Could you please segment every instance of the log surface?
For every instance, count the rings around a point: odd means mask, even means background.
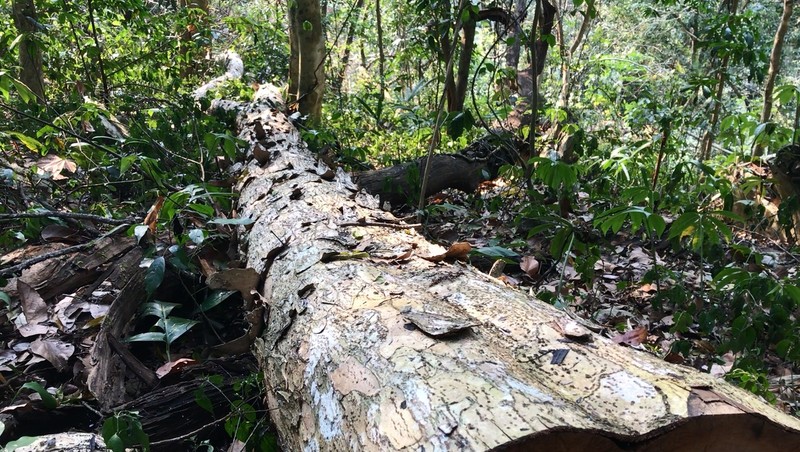
[[[647,353],[624,347],[597,335],[573,340],[563,332],[573,318],[462,263],[433,263],[420,257],[445,252],[410,229],[342,224],[395,221],[379,209],[377,199],[358,191],[345,173],[335,174],[313,158],[281,110],[274,90],[261,87],[254,103],[240,113],[241,138],[248,140],[261,158],[248,164],[240,183],[240,214],[255,221],[241,230],[241,242],[248,264],[262,275],[261,300],[269,307],[265,333],[256,343],[256,354],[264,373],[269,411],[286,450],[541,450],[800,450],[800,423],[739,388],[690,368],[669,364]],[[451,334],[434,337],[421,331],[434,322]],[[561,363],[552,356],[566,353]]]

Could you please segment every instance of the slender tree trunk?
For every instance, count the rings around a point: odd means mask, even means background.
[[[335,90],[341,95],[342,88],[350,62],[350,58],[352,53],[352,46],[355,36],[356,29],[360,21],[360,15],[364,4],[364,0],[357,0],[355,7],[354,5],[356,16],[350,21],[349,28],[345,43],[344,53],[342,59],[343,64],[336,78],[332,84]]]
[[[380,0],[375,0],[376,23],[379,57],[379,90],[378,105],[376,111],[376,120],[379,126],[380,126],[386,86],[385,77],[385,55],[383,41],[383,37],[382,18]]]
[[[511,21],[509,37],[515,38],[512,44],[508,47],[506,55],[506,66],[515,70],[518,68],[523,33],[522,32],[521,24],[524,20],[526,14],[527,2],[526,0],[514,0],[514,13]]]
[[[41,49],[32,36],[36,29],[37,14],[33,0],[13,0],[12,5],[12,12],[14,24],[17,30],[23,37],[19,44],[19,59],[20,69],[19,78],[36,96],[40,104],[46,101],[44,92],[43,69]]]
[[[770,64],[764,90],[764,100],[763,107],[760,118],[760,123],[765,123],[770,120],[773,103],[772,99],[773,95],[774,84],[780,70],[782,50],[790,19],[793,12],[793,4],[795,0],[783,0],[783,11],[779,25],[774,38],[773,46],[770,57]],[[763,145],[757,144],[753,150],[753,157],[761,156],[763,152]]]
[[[321,116],[322,101],[325,84],[324,61],[325,51],[320,4],[318,0],[297,0],[289,3],[289,19],[290,51],[289,102],[297,105],[297,111],[306,116],[311,124],[317,124]]]
[[[471,57],[474,50],[474,42],[476,26],[476,22],[472,16],[467,21],[463,23],[461,45],[458,66],[454,88],[455,91],[452,97],[452,102],[448,102],[448,111],[452,112],[463,111],[468,84],[471,62]]]
[[[105,73],[103,57],[103,48],[100,42],[98,34],[95,26],[94,11],[92,0],[87,0],[87,4],[89,16],[90,28],[91,34],[97,50],[97,59],[98,69],[102,85],[102,98],[107,101],[109,98],[110,93],[107,78]]]
[[[566,48],[566,36],[564,36],[563,26],[562,22],[563,16],[562,12],[558,10],[557,27],[557,37],[561,58],[561,68],[562,84],[557,105],[561,108],[565,109],[569,108],[569,100],[571,93],[571,72],[570,67],[573,57],[581,46],[590,26],[592,19],[592,14],[587,4],[587,9],[584,13],[581,25],[569,49]]]
[[[705,133],[701,144],[700,155],[700,160],[707,160],[711,155],[711,151],[715,135],[715,131],[721,111],[722,99],[726,78],[726,74],[729,62],[729,55],[725,55],[722,60],[719,69],[717,77],[717,85],[715,95],[715,102],[710,119],[708,128]],[[729,18],[728,23],[731,25],[738,9],[738,0],[729,0],[728,7]]]
[[[463,23],[462,30],[462,37],[460,41],[460,52],[457,72],[452,86],[453,92],[448,94],[448,112],[463,111],[469,82],[469,78],[471,66],[471,61],[475,46],[475,39],[477,23],[486,20],[504,23],[507,25],[511,25],[513,21],[505,10],[498,8],[490,8],[479,11],[477,15],[470,13],[470,17]]]

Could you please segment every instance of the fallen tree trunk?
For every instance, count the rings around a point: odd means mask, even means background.
[[[509,450],[800,450],[800,421],[782,413],[747,392],[690,368],[674,365],[582,330],[569,316],[461,263],[434,263],[419,257],[444,251],[378,210],[375,198],[358,191],[345,173],[335,174],[312,158],[269,89],[261,88],[254,103],[243,109],[239,117],[240,137],[249,141],[258,159],[250,161],[240,182],[240,216],[253,219],[251,226],[241,228],[241,243],[248,265],[262,275],[261,298],[269,309],[266,330],[254,348],[264,374],[269,412],[286,450],[481,450],[495,448]]]
[[[456,154],[438,154],[433,156],[430,169],[431,173],[424,196],[429,197],[448,188],[456,189],[469,193],[474,192],[483,181],[496,178],[501,165],[518,163],[523,159],[519,157],[529,146],[517,137],[490,134],[474,142]],[[385,168],[357,173],[355,179],[359,187],[374,195],[378,196],[382,204],[387,201],[393,206],[399,206],[403,204],[417,206],[416,199],[420,194],[427,158],[423,157],[414,161],[400,164]]]

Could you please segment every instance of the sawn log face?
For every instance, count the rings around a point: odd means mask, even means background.
[[[564,337],[558,325],[571,319],[563,313],[461,263],[435,264],[416,256],[443,253],[410,229],[346,226],[362,219],[388,221],[373,197],[357,192],[345,173],[333,174],[314,160],[286,118],[270,105],[278,105],[270,90],[260,89],[257,101],[240,114],[241,137],[269,149],[269,158],[248,164],[240,184],[240,215],[255,220],[240,231],[248,266],[263,274],[262,299],[269,307],[266,332],[255,347],[266,382],[269,412],[286,450],[481,450],[506,447],[510,450],[619,450],[688,450],[741,450],[758,445],[758,450],[800,450],[800,421],[779,412],[748,393],[712,377],[595,336],[588,342],[573,342]],[[445,338],[428,337],[403,315],[403,308],[463,320],[475,326]],[[550,364],[554,350],[568,350],[562,364]]]

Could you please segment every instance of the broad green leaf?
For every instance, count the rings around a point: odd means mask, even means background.
[[[168,317],[165,319],[161,319],[157,322],[157,326],[162,327],[165,333],[166,342],[168,346],[200,322],[193,320],[177,317]]]
[[[114,452],[123,452],[126,450],[124,441],[120,437],[117,433],[112,433],[108,438],[104,438],[107,447],[111,449]]]
[[[195,203],[192,203],[188,205],[190,209],[204,216],[209,217],[214,215],[214,208],[208,205]]]
[[[18,140],[26,147],[31,151],[39,153],[43,149],[43,145],[37,140],[24,134],[18,132],[12,131],[8,131],[7,134],[12,136]]]
[[[237,291],[220,290],[216,290],[211,292],[199,306],[199,310],[202,312],[206,312],[215,307],[221,303],[235,293]]]
[[[40,397],[46,409],[51,410],[55,409],[57,406],[56,400],[53,395],[48,392],[40,383],[33,381],[27,382],[22,385],[22,388],[29,389],[35,391]]]
[[[214,413],[213,407],[213,403],[203,389],[204,388],[198,388],[193,392],[195,400],[198,406],[202,408],[213,415]]]
[[[161,256],[157,256],[152,262],[149,267],[145,276],[145,288],[148,298],[152,296],[156,289],[160,286],[163,281],[165,272],[165,259]]]
[[[128,169],[132,166],[139,156],[137,154],[128,155],[123,157],[120,161],[120,177],[126,173]]]
[[[143,304],[141,309],[142,311],[142,316],[155,316],[160,318],[164,318],[168,316],[173,309],[180,304],[167,302],[156,300],[152,302],[148,302]]]
[[[124,342],[166,342],[166,335],[162,332],[147,332],[128,337]]]
[[[503,247],[497,246],[492,246],[488,247],[483,247],[473,250],[474,253],[481,254],[485,256],[497,259],[503,258],[508,259],[518,258],[520,256],[513,251]]]

